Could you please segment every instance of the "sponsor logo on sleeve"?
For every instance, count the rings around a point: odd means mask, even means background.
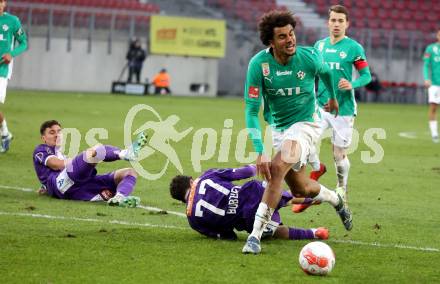
[[[270,70],[269,63],[262,63],[262,71],[264,76],[266,76],[270,75]]]
[[[250,86],[248,90],[248,94],[249,98],[258,98],[259,96],[259,88],[254,86]]]
[[[324,44],[326,44],[324,42],[320,42],[318,46],[318,50],[321,52],[322,52],[324,48]]]

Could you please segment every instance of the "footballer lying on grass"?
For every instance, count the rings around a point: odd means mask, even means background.
[[[262,181],[252,179],[241,186],[236,185],[232,182],[256,176],[256,166],[250,165],[239,168],[211,169],[205,172],[198,178],[194,180],[189,176],[180,175],[173,178],[170,185],[170,193],[173,198],[187,204],[186,213],[190,227],[202,234],[214,238],[235,240],[237,236],[234,230],[251,232],[253,227],[256,212],[261,201],[265,188]],[[329,234],[327,228],[305,229],[288,227],[282,224],[279,209],[286,206],[290,206],[292,202],[304,202],[304,198],[294,198],[288,191],[283,191],[281,199],[262,237],[272,237],[283,239],[299,240],[306,239],[327,239]]]
[[[120,160],[124,160],[131,161],[136,159],[140,150],[146,143],[146,138],[143,133],[139,134],[135,142],[127,149],[122,150],[116,147],[108,145],[97,145],[81,153],[72,159],[67,159],[59,150],[62,141],[61,124],[55,120],[51,120],[43,123],[40,128],[40,132],[43,143],[36,147],[33,154],[33,161],[36,174],[42,185],[38,192],[41,194],[46,194],[55,198],[64,199],[90,201],[107,201],[109,205],[113,206],[130,207],[136,207],[140,200],[138,197],[130,196],[136,183],[137,173],[131,168],[118,169],[112,172],[101,175],[97,175],[96,167],[97,163],[102,161],[109,162]]]

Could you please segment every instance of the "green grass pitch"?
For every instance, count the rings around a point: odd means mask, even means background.
[[[201,163],[202,169],[240,166],[234,157],[236,135],[244,126],[244,105],[241,99],[119,96],[100,94],[91,94],[9,91],[6,103],[2,108],[7,116],[9,128],[15,136],[10,152],[0,156],[0,273],[2,283],[274,283],[439,283],[440,236],[440,145],[432,143],[428,131],[427,106],[399,105],[360,105],[355,125],[361,136],[358,149],[349,156],[352,164],[349,181],[349,198],[354,217],[354,229],[347,233],[332,208],[327,205],[315,206],[302,214],[292,214],[288,208],[281,210],[284,224],[301,227],[328,226],[331,236],[328,243],[336,253],[336,266],[328,277],[306,276],[298,266],[298,252],[308,242],[271,240],[263,243],[263,253],[258,256],[240,254],[247,235],[241,232],[236,242],[210,240],[189,229],[185,217],[138,208],[134,209],[110,208],[104,204],[58,200],[39,196],[35,193],[8,188],[13,187],[37,189],[39,185],[32,166],[32,150],[40,142],[39,127],[43,120],[58,119],[64,127],[77,127],[82,136],[81,149],[86,149],[85,134],[90,128],[104,128],[108,130],[108,139],[100,139],[102,143],[122,146],[125,116],[130,108],[137,104],[145,104],[154,108],[163,119],[174,113],[180,117],[175,129],[181,131],[194,126],[191,133],[178,143],[171,142],[179,157],[185,174],[196,176],[191,160],[191,147],[195,131],[202,128],[214,128],[218,134],[215,156]],[[184,213],[185,207],[169,198],[168,185],[170,179],[179,172],[170,164],[164,176],[155,182],[139,178],[134,194],[141,197],[142,205]],[[386,132],[386,139],[376,141],[384,150],[383,160],[375,164],[363,163],[360,152],[371,150],[361,139],[368,128],[383,128]],[[217,162],[218,150],[224,120],[231,118],[234,122],[229,162]],[[336,179],[331,155],[329,138],[322,142],[321,158],[330,171],[320,180],[330,188],[335,186]],[[150,172],[160,171],[166,159],[158,152],[140,163]],[[129,166],[125,161],[98,165],[100,173]],[[145,121],[155,119],[151,113],[142,112],[135,118],[134,125],[138,127]],[[398,136],[403,132],[415,139]]]

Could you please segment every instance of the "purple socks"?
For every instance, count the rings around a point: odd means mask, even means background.
[[[314,234],[312,230],[310,229],[292,228],[289,227],[289,239],[292,240],[299,240],[310,239],[314,239]]]
[[[119,193],[125,196],[129,196],[133,190],[136,183],[136,177],[135,177],[131,175],[126,175],[118,185],[117,188],[117,193]]]

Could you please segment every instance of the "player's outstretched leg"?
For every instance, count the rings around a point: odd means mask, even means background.
[[[292,212],[295,213],[300,213],[304,211],[308,208],[313,205],[317,205],[321,204],[321,202],[313,200],[312,198],[303,198],[303,201],[299,203],[294,203],[292,206]]]
[[[304,168],[299,172],[289,171],[286,177],[286,181],[290,188],[295,190],[294,194],[306,197],[311,197],[314,202],[327,202],[331,204],[335,209],[340,217],[343,223],[346,230],[351,230],[353,225],[352,224],[352,217],[351,212],[348,207],[345,201],[345,194],[343,188],[337,188],[336,192],[329,189],[313,180],[310,179],[305,176]]]
[[[312,170],[309,175],[310,179],[317,181],[318,181],[321,176],[325,174],[327,170],[325,164],[321,163],[318,155],[316,151],[316,150],[311,153],[309,157],[309,161],[308,161],[312,168]],[[321,203],[311,202],[302,202],[304,203],[294,204],[292,206],[292,212],[296,213],[300,213],[304,211],[312,205],[317,205]]]
[[[351,230],[353,226],[352,219],[352,214],[345,201],[345,191],[342,187],[338,187],[335,191],[336,191],[339,201],[337,206],[335,206],[335,209],[341,220],[344,226],[347,231]]]
[[[329,237],[329,230],[327,228],[323,227],[320,227],[316,229],[312,229],[314,232],[315,239],[327,240]]]
[[[300,213],[304,211],[308,208],[313,205],[319,205],[320,203],[321,202],[316,202],[310,201],[309,203],[307,199],[305,199],[305,202],[297,204],[293,204],[292,207],[292,212],[296,213]],[[325,165],[319,162],[319,167],[315,170],[311,171],[309,178],[316,181],[318,181],[321,176],[325,174],[327,170]]]
[[[322,202],[327,202],[331,204],[335,209],[341,220],[346,230],[351,230],[353,226],[352,221],[352,214],[348,207],[348,206],[345,200],[345,192],[343,188],[339,187],[334,191],[329,190],[324,185],[319,185],[320,189],[319,193],[312,200]]]
[[[134,189],[136,182],[137,178],[137,174],[134,170],[129,168],[130,169],[121,169],[116,171],[114,175],[114,179],[117,184],[116,192],[115,196],[108,200],[108,203],[110,206],[129,207],[133,208],[138,206],[140,203],[140,198],[135,196],[130,195]]]
[[[293,228],[289,227],[288,230],[288,239],[293,240],[299,240],[316,239],[320,239],[324,240],[328,239],[329,235],[329,232],[327,228],[322,227],[309,229],[297,228]]]
[[[138,157],[140,151],[147,143],[147,136],[142,132],[137,135],[136,139],[129,148],[122,150],[121,151],[119,155],[123,160],[130,161],[136,161]]]

